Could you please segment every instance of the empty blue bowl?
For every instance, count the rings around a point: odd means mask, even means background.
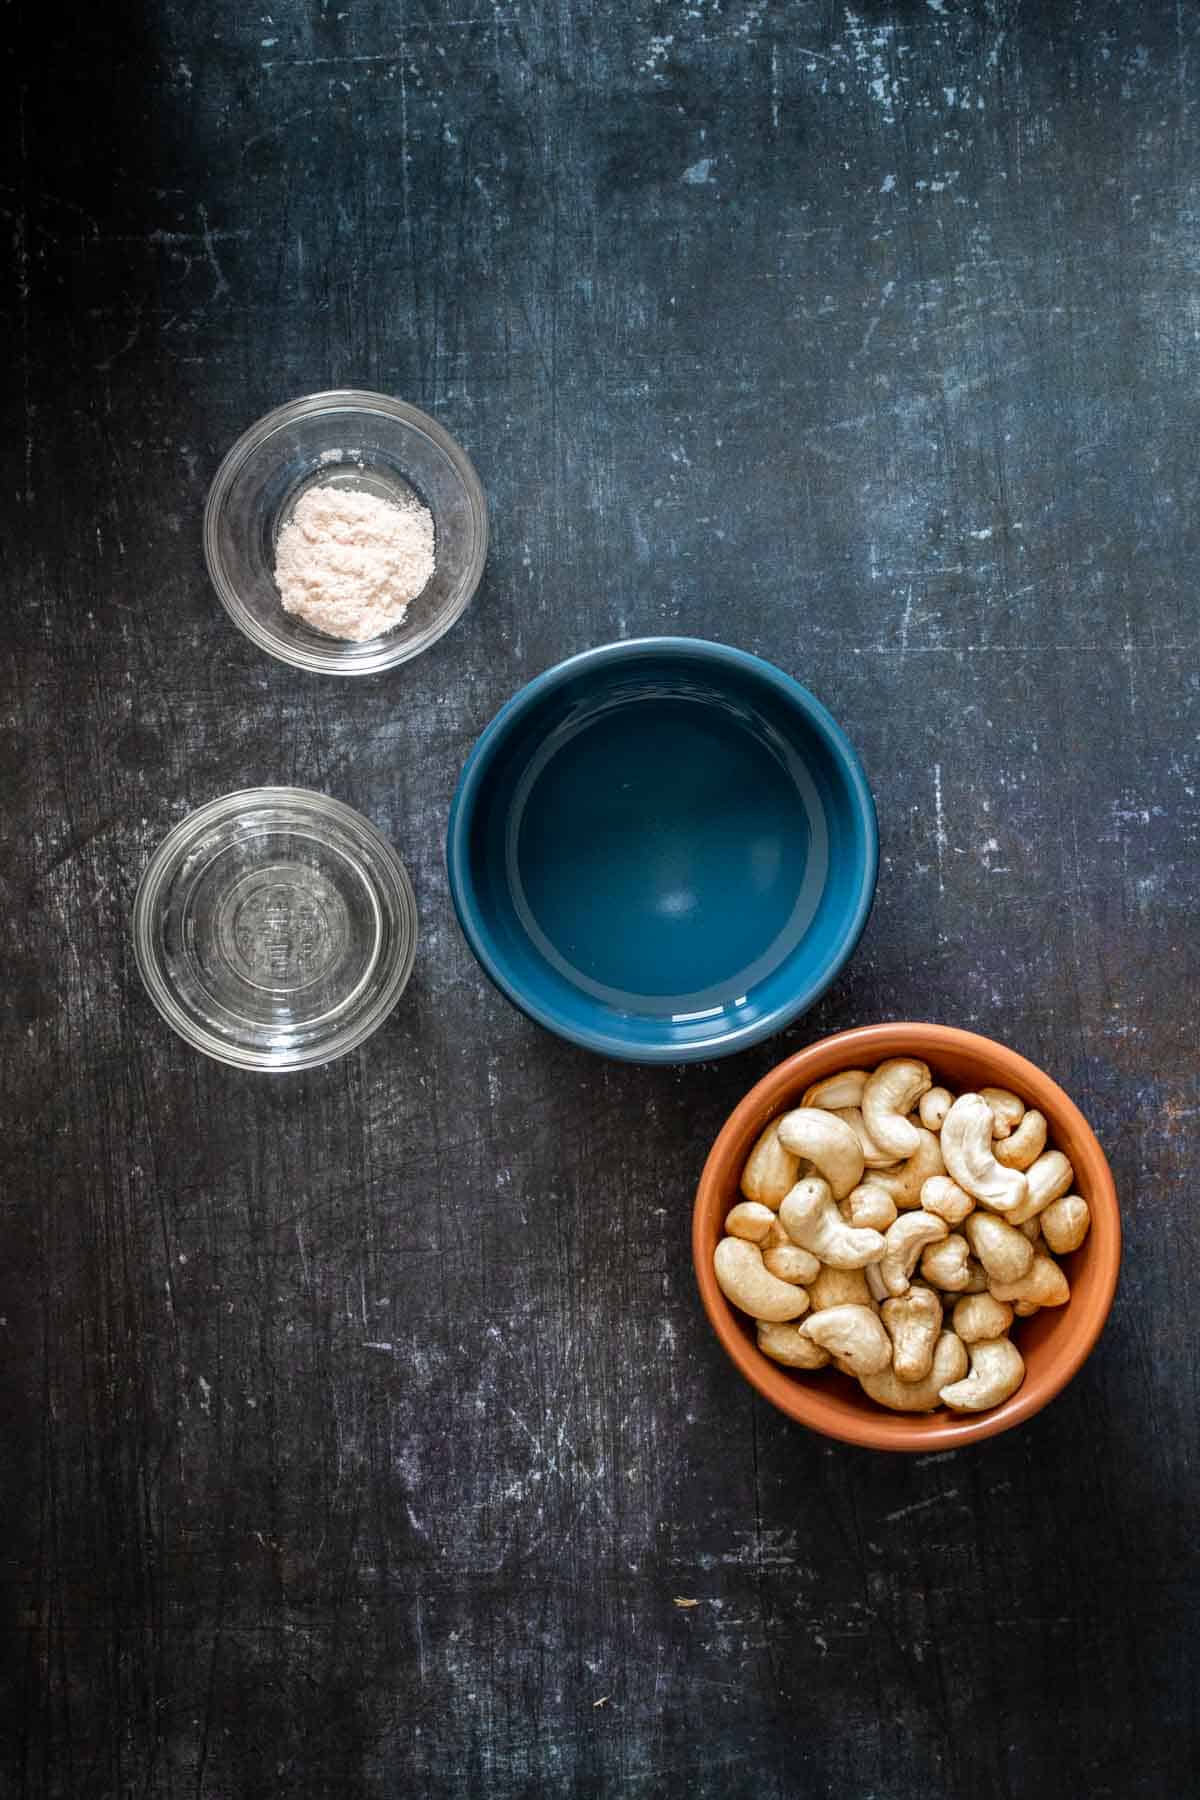
[[[615,1057],[646,1063],[676,1063],[727,1055],[758,1042],[796,1018],[824,991],[850,957],[868,916],[877,874],[878,834],[872,797],[855,751],[828,711],[798,683],[766,661],[726,646],[684,637],[618,642],[580,654],[538,676],[506,703],[481,736],[464,766],[451,807],[447,856],[452,896],[465,937],[491,980],[528,1016],[575,1044]]]

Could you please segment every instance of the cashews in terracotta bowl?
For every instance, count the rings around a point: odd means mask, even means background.
[[[701,1176],[693,1215],[693,1255],[702,1302],[723,1346],[745,1378],[789,1417],[829,1436],[872,1449],[926,1452],[955,1448],[1016,1426],[1048,1404],[1076,1374],[1100,1335],[1115,1293],[1121,1250],[1119,1207],[1109,1165],[1090,1125],[1063,1090],[1026,1058],[983,1036],[932,1023],[897,1023],[844,1031],[798,1052],[767,1074],[737,1106],[715,1141]]]

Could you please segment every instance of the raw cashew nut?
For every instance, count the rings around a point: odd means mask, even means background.
[[[917,1207],[920,1203],[920,1195],[925,1182],[935,1175],[944,1173],[945,1169],[938,1136],[921,1128],[914,1127],[917,1143],[913,1154],[901,1167],[893,1171],[877,1170],[872,1172],[870,1184],[884,1188],[900,1211]]]
[[[1006,1335],[1012,1325],[1013,1307],[995,1299],[989,1292],[962,1296],[955,1304],[952,1317],[953,1328],[965,1345]]]
[[[943,1386],[940,1398],[952,1410],[962,1412],[981,1412],[1001,1403],[1015,1393],[1024,1379],[1025,1367],[1019,1352],[1008,1337],[979,1340],[968,1347],[971,1372],[965,1379]]]
[[[996,1139],[1006,1139],[1021,1121],[1026,1110],[1024,1103],[1014,1092],[998,1087],[983,1087],[979,1093],[992,1110],[994,1121],[993,1134]]]
[[[836,1073],[819,1081],[808,1088],[801,1101],[802,1108],[818,1108],[833,1111],[839,1111],[845,1108],[859,1108],[868,1076],[867,1071],[852,1069]]]
[[[732,1304],[756,1319],[778,1322],[799,1318],[809,1307],[809,1298],[804,1289],[777,1279],[766,1270],[761,1252],[757,1246],[735,1237],[725,1237],[718,1243],[714,1256],[714,1269],[718,1283],[726,1297]]]
[[[1015,1301],[1039,1307],[1064,1305],[1070,1297],[1070,1286],[1061,1268],[1051,1257],[1035,1253],[1030,1270],[1024,1278],[1007,1282],[990,1281],[989,1287],[992,1297],[1003,1302]]]
[[[763,1250],[763,1263],[768,1272],[779,1280],[792,1284],[807,1285],[815,1281],[821,1272],[822,1265],[806,1250],[792,1244],[774,1246]]]
[[[1025,1200],[1027,1195],[1026,1178],[1020,1171],[1005,1168],[997,1162],[992,1151],[993,1113],[980,1094],[967,1093],[959,1097],[951,1108],[942,1128],[940,1143],[946,1169],[955,1182],[978,1201],[997,1212],[1009,1214]]]
[[[801,1332],[831,1352],[845,1372],[858,1376],[876,1374],[890,1365],[892,1352],[891,1341],[874,1311],[866,1307],[848,1304],[830,1308],[814,1315],[805,1321]]]
[[[866,1131],[881,1150],[898,1159],[911,1157],[917,1148],[917,1128],[906,1118],[921,1098],[933,1086],[931,1073],[925,1063],[912,1058],[894,1058],[881,1063],[869,1078],[864,1089],[861,1104]]]
[[[760,1135],[743,1169],[740,1185],[742,1194],[750,1201],[758,1202],[776,1210],[797,1178],[799,1160],[779,1142],[778,1121],[772,1121]]]
[[[921,1257],[920,1267],[922,1277],[935,1288],[946,1292],[959,1293],[965,1290],[969,1279],[969,1246],[966,1238],[958,1233],[952,1233],[945,1238],[926,1247]]]
[[[897,1159],[879,1148],[867,1132],[860,1108],[852,1107],[836,1109],[834,1115],[847,1123],[858,1139],[864,1155],[864,1162],[867,1170],[894,1167]]]
[[[949,1230],[944,1220],[917,1210],[899,1217],[884,1236],[885,1249],[879,1265],[883,1282],[891,1296],[899,1296],[908,1289],[911,1275],[921,1252],[926,1246],[946,1237]]]
[[[828,1310],[834,1306],[850,1304],[864,1306],[874,1310],[872,1297],[862,1270],[821,1267],[818,1274],[808,1287],[811,1313]]]
[[[860,1384],[867,1395],[876,1402],[892,1410],[904,1412],[931,1412],[939,1407],[941,1390],[949,1384],[959,1381],[967,1372],[968,1353],[954,1332],[945,1330],[939,1336],[934,1350],[931,1370],[923,1381],[914,1383],[901,1381],[893,1369],[888,1369],[875,1376],[860,1378]]]
[[[775,1214],[771,1209],[757,1202],[740,1202],[734,1206],[724,1220],[724,1230],[726,1234],[759,1244],[766,1240],[775,1221]]]
[[[1047,1122],[1043,1114],[1035,1109],[1030,1109],[1025,1114],[1020,1123],[1008,1138],[994,1143],[993,1148],[997,1160],[1004,1166],[1024,1171],[1040,1156],[1045,1147],[1048,1131]]]
[[[822,1262],[838,1269],[859,1268],[879,1260],[884,1250],[884,1238],[877,1231],[854,1228],[846,1223],[833,1201],[829,1184],[822,1179],[810,1177],[796,1184],[782,1203],[780,1214],[783,1224],[793,1241],[808,1250]]]
[[[864,1273],[870,1295],[875,1302],[880,1303],[884,1302],[889,1296],[888,1290],[884,1282],[878,1262],[866,1266]]]
[[[813,1108],[798,1108],[784,1115],[779,1122],[779,1135],[784,1148],[796,1156],[807,1158],[814,1166],[817,1173],[827,1181],[835,1199],[841,1200],[861,1181],[864,1168],[863,1151],[856,1136],[846,1123],[829,1112]]]
[[[897,1209],[887,1191],[875,1184],[868,1181],[856,1187],[843,1204],[843,1213],[849,1223],[858,1228],[869,1228],[884,1232],[897,1218]]]
[[[1025,1201],[1009,1214],[1012,1223],[1020,1224],[1042,1212],[1048,1205],[1068,1192],[1074,1180],[1073,1166],[1061,1151],[1051,1149],[1038,1157],[1025,1174],[1027,1193]]]
[[[921,1096],[918,1107],[918,1113],[922,1124],[925,1128],[934,1132],[939,1132],[953,1102],[953,1095],[944,1087],[934,1086]]]
[[[1079,1248],[1086,1238],[1090,1225],[1090,1211],[1086,1202],[1079,1195],[1066,1195],[1050,1203],[1040,1216],[1042,1234],[1050,1250],[1057,1254],[1067,1254]]]
[[[777,1214],[773,1217],[771,1229],[761,1243],[764,1254],[770,1249],[791,1246],[791,1241]]]
[[[968,1259],[968,1279],[967,1284],[963,1292],[968,1296],[986,1292],[988,1288],[988,1277],[986,1271],[978,1258],[973,1255]]]
[[[1036,1244],[1041,1234],[1041,1220],[1039,1216],[1035,1217],[1022,1223],[1018,1228],[1030,1243]]]
[[[942,1303],[929,1288],[911,1288],[907,1294],[887,1300],[882,1307],[882,1322],[892,1340],[892,1369],[899,1380],[908,1383],[922,1381],[930,1373],[935,1349],[942,1326]]]
[[[1041,1309],[1035,1302],[1022,1300],[1016,1302],[1013,1309],[1016,1317],[1023,1318],[1031,1316]]]
[[[1020,1281],[1031,1269],[1034,1257],[1034,1248],[1018,1229],[985,1212],[976,1211],[964,1223],[964,1233],[987,1274],[989,1288],[997,1282]]]
[[[829,1352],[802,1333],[801,1328],[794,1324],[758,1320],[757,1325],[757,1337],[758,1347],[762,1353],[785,1366],[807,1370],[814,1370],[825,1366],[830,1360]]]
[[[920,1189],[919,1203],[922,1209],[945,1219],[949,1225],[958,1225],[974,1208],[976,1202],[947,1175],[935,1175],[927,1179]]]

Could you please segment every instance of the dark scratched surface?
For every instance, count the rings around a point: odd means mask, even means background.
[[[1185,1795],[1196,1771],[1197,1219],[1197,384],[1200,356],[1200,8],[1193,4],[524,3],[147,4],[32,10],[6,52],[1,213],[6,432],[0,445],[0,880],[4,900],[0,1336],[0,1793],[28,1800],[597,1795],[932,1800]],[[1080,1100],[1113,1160],[1127,1231],[1124,1278],[1107,1333],[1068,1393],[1025,1428],[958,1454],[892,1460],[807,1436],[756,1399],[725,1361],[699,1310],[688,1260],[690,1195],[707,1146],[733,1101],[783,1053],[840,1026],[912,1015],[981,1028],[1039,1061]],[[534,1029],[486,986],[454,926],[441,853],[448,800],[465,752],[501,701],[534,672],[595,642],[664,630],[730,640],[790,669],[833,709],[861,750],[881,811],[881,888],[860,953],[815,1010],[781,1038],[719,1065],[653,1071],[603,1063]],[[193,805],[259,781],[321,787],[376,820],[412,870],[424,932],[413,982],[386,1029],[345,1061],[295,1078],[248,1078],[196,1057],[160,1023],[138,985],[127,924],[135,884],[154,844]],[[491,500],[494,547],[476,604],[436,649],[391,675],[343,684],[271,663],[232,629],[206,582],[198,536],[206,485],[234,436],[274,403],[338,383],[386,389],[436,413],[475,458]]]

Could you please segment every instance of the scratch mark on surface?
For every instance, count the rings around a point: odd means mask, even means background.
[[[274,123],[266,129],[254,134],[243,142],[241,149],[241,156],[244,161],[248,153],[262,143],[284,132],[291,126],[314,116],[316,108],[304,108]]]
[[[339,67],[353,65],[394,64],[400,59],[397,52],[388,52],[373,54],[357,54],[337,56],[320,56],[304,58],[269,59],[263,61],[260,66],[265,72],[276,67],[293,68]],[[465,23],[462,21],[441,21],[443,26]]]
[[[933,1495],[904,1507],[899,1508],[884,1515],[885,1522],[895,1522],[957,1497],[960,1490],[954,1489]]]
[[[207,208],[201,203],[197,208],[202,228],[202,240],[205,254],[214,275],[214,288],[212,298],[217,299],[229,294],[230,288],[220,264],[217,254],[214,236],[210,226]]]
[[[1131,717],[1136,719],[1138,706],[1133,654],[1135,646],[1130,618],[1127,612],[1125,620],[1125,635],[1122,650],[1127,669],[1129,698]]]
[[[140,338],[142,331],[142,321],[139,315],[132,326],[123,344],[106,358],[95,364],[96,372],[101,373],[109,373],[117,362],[132,350]]]
[[[1047,643],[1043,644],[971,641],[966,643],[922,644],[910,647],[910,654],[962,656],[1024,655],[1029,654],[1112,655],[1112,643]],[[1146,642],[1133,642],[1124,644],[1123,649],[1130,654],[1165,651],[1174,654],[1186,654],[1191,647],[1184,643],[1153,644]],[[897,646],[887,643],[850,646],[852,654],[896,654]],[[1027,593],[1033,589],[1020,589],[1015,594]]]
[[[868,349],[896,287],[896,280],[889,280],[883,284],[878,310],[869,322],[860,345],[859,356],[864,355]]]
[[[906,592],[906,599],[901,621],[900,634],[900,653],[902,658],[907,654],[909,633],[915,601],[914,587],[910,583]]]
[[[302,1228],[299,1220],[297,1220],[295,1230],[300,1259],[303,1282],[306,1289],[311,1290],[312,1283]]]
[[[939,892],[945,894],[944,876],[944,865],[948,839],[945,823],[942,786],[942,772],[940,762],[935,762],[933,769],[935,813],[935,838],[937,855],[938,881]]]

